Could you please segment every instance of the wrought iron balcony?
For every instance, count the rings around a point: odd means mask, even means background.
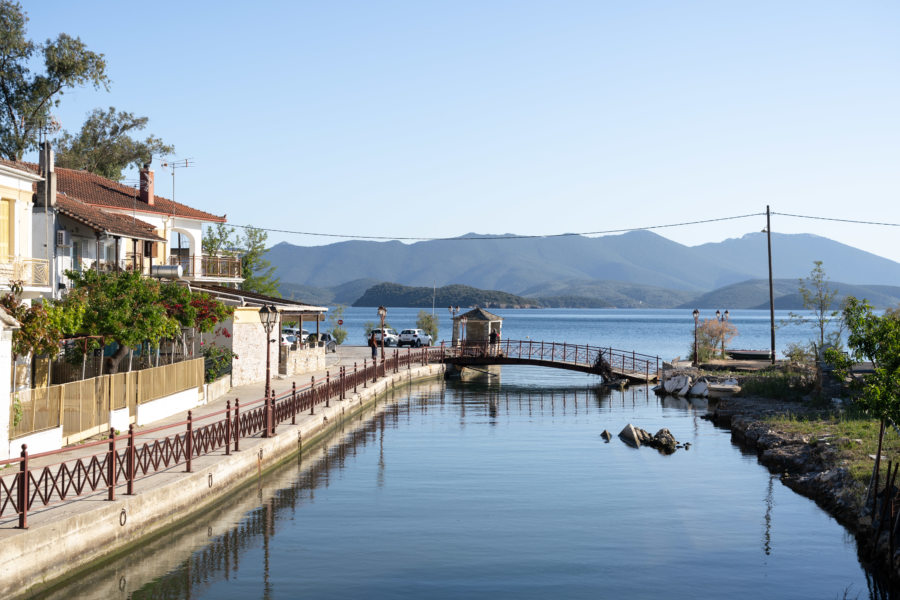
[[[192,277],[242,279],[242,267],[240,257],[229,256],[189,255],[171,255],[169,259],[169,265],[181,265],[184,277]]]

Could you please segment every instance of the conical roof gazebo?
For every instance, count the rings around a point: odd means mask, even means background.
[[[500,339],[503,318],[477,307],[468,312],[454,317],[453,322],[452,345],[457,346],[460,341],[475,342],[481,343],[490,341],[491,333],[495,332]]]

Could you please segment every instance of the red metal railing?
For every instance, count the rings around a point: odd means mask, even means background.
[[[225,454],[240,450],[240,439],[260,435],[267,438],[274,434],[277,425],[289,421],[295,425],[297,415],[303,413],[315,414],[316,406],[346,397],[382,377],[413,366],[444,362],[446,358],[472,356],[485,357],[492,355],[549,362],[594,365],[600,356],[615,369],[637,373],[656,373],[659,358],[627,351],[562,343],[507,340],[499,343],[466,343],[452,348],[438,347],[397,350],[383,361],[364,361],[361,368],[355,364],[352,371],[343,366],[334,378],[328,372],[324,380],[311,378],[309,385],[299,388],[294,383],[290,392],[241,404],[238,399],[226,402],[226,408],[194,419],[192,411],[188,411],[186,420],[137,432],[132,424],[127,433],[117,435],[112,429],[108,439],[80,445],[76,451],[82,454],[85,448],[98,448],[92,455],[65,458],[72,448],[30,455],[24,443],[20,457],[0,461],[0,469],[14,465],[19,468],[0,478],[0,517],[18,514],[19,527],[26,528],[28,514],[35,509],[56,504],[105,490],[109,500],[114,500],[118,486],[125,486],[125,494],[133,494],[136,482],[147,476],[184,464],[187,472],[191,472],[193,459],[223,449]],[[53,456],[61,458],[59,462],[32,468],[29,461]],[[163,437],[144,441],[146,437],[175,428],[179,430]]]
[[[607,347],[527,340],[504,340],[496,343],[484,342],[465,342],[448,350],[450,355],[458,357],[487,358],[494,356],[514,359],[538,361],[550,363],[575,365],[588,368],[597,365],[601,358],[616,372],[643,375],[647,377],[657,374],[659,366],[659,357]]]
[[[19,458],[0,461],[0,469],[10,465],[18,466],[18,470],[0,478],[0,518],[17,513],[19,528],[27,528],[28,513],[37,509],[106,490],[108,500],[114,500],[118,486],[125,486],[125,494],[134,494],[135,482],[147,476],[184,464],[187,472],[192,471],[192,459],[220,450],[227,454],[239,450],[241,438],[259,435],[266,437],[274,434],[276,426],[289,420],[294,425],[299,413],[315,414],[315,407],[347,396],[390,372],[395,373],[413,366],[443,362],[445,355],[444,347],[398,350],[384,361],[364,361],[361,368],[355,364],[352,371],[342,366],[336,378],[327,373],[324,381],[312,378],[309,385],[299,388],[293,383],[291,391],[277,397],[259,399],[243,405],[238,400],[226,402],[226,408],[197,418],[189,410],[185,421],[137,432],[132,424],[127,433],[117,435],[111,430],[108,439],[80,445],[76,451],[83,454],[85,448],[98,448],[94,454],[65,458],[72,448],[30,455],[24,443]],[[60,462],[31,468],[30,460],[59,456]],[[175,428],[179,430],[164,437],[143,441],[147,436]]]

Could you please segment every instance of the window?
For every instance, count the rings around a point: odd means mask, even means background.
[[[12,258],[14,254],[14,244],[15,204],[13,200],[3,198],[0,202],[0,262],[9,262]]]

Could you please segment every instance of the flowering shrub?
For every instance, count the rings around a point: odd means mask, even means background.
[[[231,349],[212,345],[204,346],[202,351],[205,359],[205,379],[206,383],[213,382],[225,373],[230,372],[231,362],[239,358]]]

